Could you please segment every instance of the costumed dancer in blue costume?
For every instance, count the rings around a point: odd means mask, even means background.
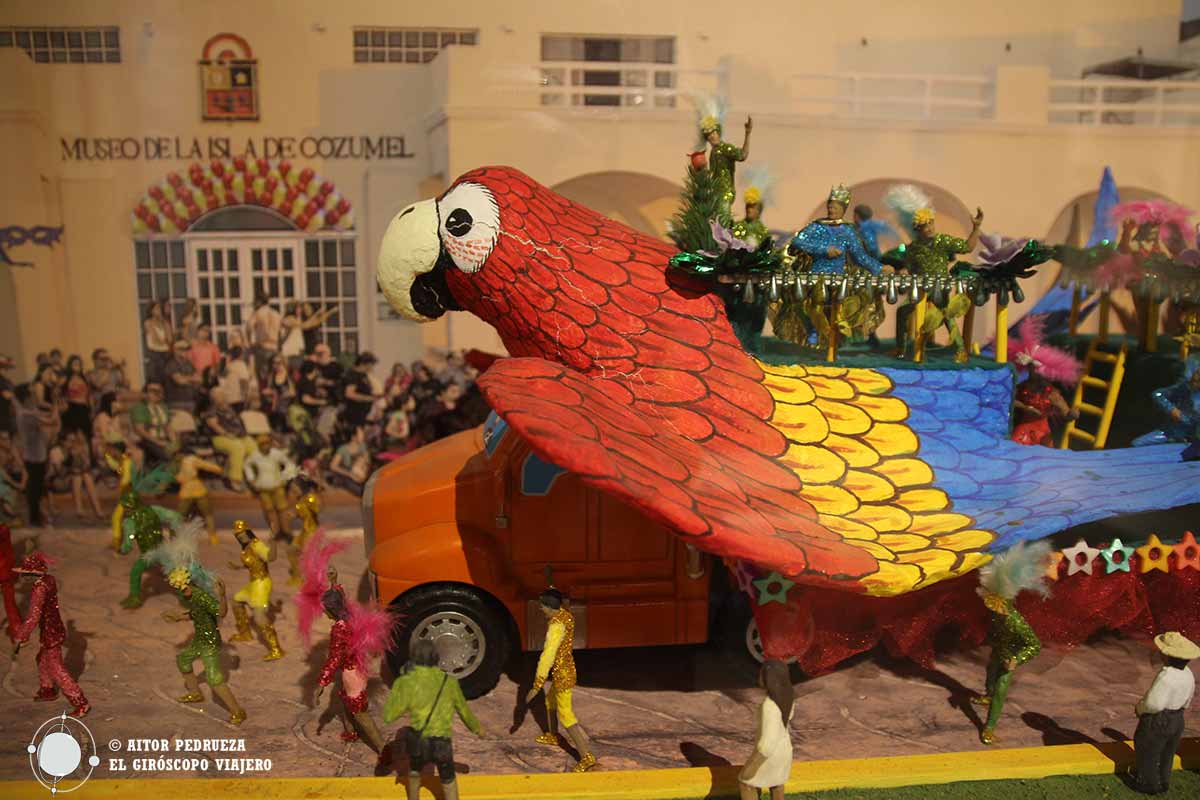
[[[830,191],[827,200],[827,216],[809,223],[794,236],[788,247],[788,254],[792,256],[803,254],[811,258],[810,273],[844,275],[849,263],[878,276],[885,266],[867,251],[856,227],[843,219],[849,206],[851,194],[845,185],[839,184]],[[850,319],[843,315],[837,320],[831,320],[819,300],[812,300],[806,310],[814,329],[810,334],[809,343],[814,344],[813,337],[819,333],[823,339],[835,333],[834,324],[845,333],[860,326],[861,319]]]
[[[854,225],[867,253],[877,260],[881,259],[881,249],[878,243],[879,236],[888,236],[899,238],[894,230],[886,221],[875,219],[871,205],[859,204],[854,207],[853,213]],[[883,296],[871,293],[863,299],[864,303],[870,303],[873,308],[864,310],[864,318],[860,333],[865,335],[870,349],[878,349],[880,345],[876,330],[886,317]]]
[[[1186,361],[1183,378],[1174,384],[1154,391],[1152,396],[1155,403],[1171,420],[1170,424],[1135,438],[1132,443],[1134,447],[1174,443],[1186,443],[1190,445],[1183,451],[1182,460],[1200,460],[1200,356],[1193,355]]]

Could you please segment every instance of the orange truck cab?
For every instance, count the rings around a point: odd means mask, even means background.
[[[480,696],[494,687],[513,649],[540,650],[547,625],[536,601],[548,580],[567,593],[576,618],[575,645],[578,649],[697,643],[709,637],[710,613],[739,602],[722,568],[714,581],[713,562],[649,519],[535,455],[521,438],[493,413],[484,425],[421,448],[378,470],[366,484],[363,501],[366,550],[376,597],[401,615],[399,643],[389,657],[394,669],[407,659],[408,646],[417,638],[431,638],[438,647],[443,667],[459,678],[468,697]],[[738,637],[754,655],[757,636],[743,600],[735,627]]]

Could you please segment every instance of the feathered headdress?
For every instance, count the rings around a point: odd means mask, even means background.
[[[160,494],[170,485],[174,476],[172,471],[167,464],[161,464],[148,471],[135,468],[131,477],[131,487],[138,496],[150,496]]]
[[[1163,228],[1170,227],[1174,228],[1180,237],[1189,243],[1194,242],[1194,233],[1190,224],[1190,218],[1196,213],[1190,209],[1166,200],[1149,200],[1145,201],[1134,201],[1118,204],[1112,208],[1111,219],[1118,225],[1128,218],[1140,225],[1158,226],[1160,239],[1164,234]]]
[[[312,624],[323,612],[322,597],[331,590],[338,592],[346,611],[345,620],[349,628],[351,652],[359,668],[365,670],[369,662],[393,646],[396,628],[396,617],[374,603],[360,604],[347,597],[340,586],[331,585],[329,578],[329,566],[332,556],[347,546],[345,541],[327,540],[323,529],[318,529],[306,545],[300,560],[303,583],[295,598],[298,611],[298,628],[305,647],[311,647]]]
[[[1078,381],[1083,369],[1081,362],[1070,353],[1044,343],[1046,315],[1039,314],[1026,316],[1018,326],[1017,335],[1008,341],[1008,357],[1009,361],[1022,367],[1034,369],[1045,378],[1071,387]]]
[[[327,539],[324,528],[319,528],[307,542],[300,556],[300,565],[302,584],[294,599],[298,610],[297,621],[300,636],[306,648],[311,646],[311,630],[313,622],[322,614],[321,596],[331,587],[328,576],[328,568],[333,555],[346,548],[348,542]]]
[[[1050,543],[1043,541],[1019,542],[1006,551],[997,555],[979,570],[980,594],[992,594],[1011,601],[1022,591],[1029,590],[1044,596],[1049,596],[1046,570],[1051,550]]]
[[[187,570],[191,583],[210,593],[214,587],[214,577],[200,562],[197,555],[200,535],[205,526],[203,520],[193,519],[172,525],[173,533],[145,555],[148,561],[159,566],[164,574],[169,574],[176,570]]]
[[[741,171],[738,177],[738,182],[742,184],[745,202],[749,204],[757,204],[765,207],[774,203],[774,188],[777,182],[767,166],[756,163]]]
[[[912,184],[900,184],[890,188],[884,196],[884,201],[887,206],[892,209],[903,227],[912,231],[917,224],[923,224],[933,219],[933,206],[932,201],[924,191]]]
[[[725,102],[723,98],[716,95],[700,92],[693,92],[690,96],[697,115],[697,123],[702,141],[712,131],[721,131],[725,115]]]

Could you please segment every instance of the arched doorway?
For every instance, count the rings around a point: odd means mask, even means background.
[[[174,319],[178,321],[187,299],[197,300],[203,321],[212,326],[214,339],[223,350],[240,339],[256,294],[262,293],[281,313],[290,301],[306,301],[335,311],[320,330],[320,337],[337,353],[355,353],[360,347],[359,279],[356,272],[357,242],[351,205],[329,181],[322,180],[312,169],[294,167],[289,161],[248,160],[240,158],[191,165],[185,175],[170,172],[161,183],[151,186],[133,211],[135,272],[139,307],[144,315],[152,302],[166,301]]]
[[[679,204],[681,187],[657,176],[641,173],[618,171],[610,171],[587,174],[570,179],[551,188],[570,200],[650,235],[665,239],[667,222],[675,212]]]

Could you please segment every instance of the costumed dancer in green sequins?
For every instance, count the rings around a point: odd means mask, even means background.
[[[748,116],[744,128],[743,144],[740,148],[721,139],[724,113],[721,102],[715,98],[706,98],[697,101],[698,112],[701,116],[699,126],[702,137],[709,146],[708,167],[718,185],[726,212],[730,213],[736,197],[735,171],[737,163],[745,161],[749,154],[749,142],[752,129],[752,119]]]
[[[226,684],[226,676],[220,664],[221,640],[218,623],[228,613],[224,584],[201,565],[197,556],[200,534],[206,528],[199,519],[175,524],[172,535],[146,555],[148,561],[161,567],[168,577],[168,582],[176,591],[183,610],[175,612],[163,612],[162,617],[169,622],[192,621],[194,633],[177,656],[177,663],[187,691],[176,699],[183,704],[203,702],[198,676],[192,672],[195,660],[203,662],[206,680],[215,696],[220,698],[230,713],[229,723],[239,724],[246,719],[246,714]]]
[[[913,232],[913,239],[905,248],[905,268],[910,274],[928,277],[947,277],[956,255],[971,253],[978,244],[983,216],[982,210],[978,209],[972,220],[972,229],[967,239],[936,233],[936,219],[931,200],[918,188],[910,184],[891,187],[884,200],[895,212],[903,227]],[[952,296],[947,293],[939,304],[930,303],[923,330],[914,332],[914,338],[923,337],[934,332],[939,324],[945,325],[956,351],[955,361],[965,363],[968,357],[961,332],[954,320],[966,313],[971,301],[965,293]],[[917,303],[907,303],[897,309],[896,357],[904,358],[907,351],[909,322]]]
[[[246,720],[246,713],[226,683],[226,676],[220,664],[221,637],[218,623],[223,613],[223,604],[218,597],[202,588],[188,569],[180,567],[169,573],[168,581],[177,591],[183,610],[179,612],[163,612],[163,618],[170,622],[192,621],[194,633],[177,656],[177,665],[183,677],[186,693],[177,698],[179,703],[203,703],[204,697],[200,691],[199,678],[193,671],[193,664],[197,659],[203,663],[206,680],[215,696],[219,698],[230,712],[229,723],[237,725]]]
[[[121,496],[120,502],[124,510],[122,525],[122,537],[118,553],[128,553],[136,541],[140,555],[131,568],[129,579],[129,595],[120,602],[125,609],[136,609],[142,605],[141,584],[142,575],[151,564],[146,554],[163,543],[163,526],[176,527],[181,521],[180,515],[172,510],[142,502],[142,496],[161,492],[171,480],[171,474],[164,466],[147,473],[135,473],[131,485]]]
[[[1046,542],[1018,543],[982,567],[979,572],[980,587],[978,591],[992,618],[989,639],[992,649],[987,669],[985,694],[972,699],[974,703],[988,706],[987,719],[980,733],[980,742],[991,745],[995,740],[995,727],[1001,715],[1015,669],[1039,655],[1041,644],[1034,630],[1014,606],[1014,600],[1021,591],[1028,590],[1046,596],[1050,593],[1046,584],[1050,547]]]

